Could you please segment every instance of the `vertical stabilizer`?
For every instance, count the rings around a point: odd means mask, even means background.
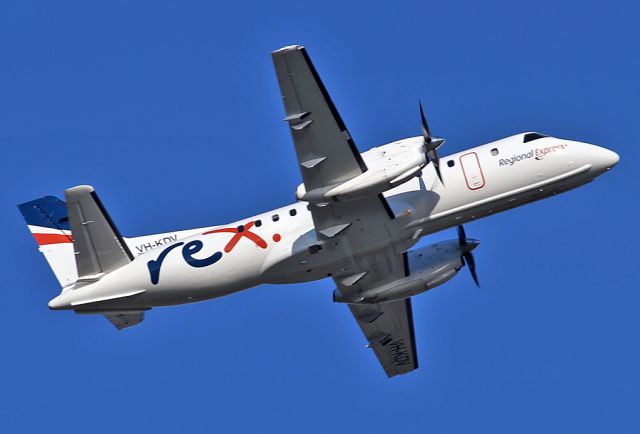
[[[20,211],[45,258],[60,284],[64,288],[76,282],[78,276],[77,274],[72,236],[65,202],[53,196],[47,196],[18,205]]]

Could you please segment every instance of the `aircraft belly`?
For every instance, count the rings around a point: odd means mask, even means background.
[[[586,159],[581,157],[580,148],[575,151],[558,150],[548,151],[556,148],[529,149],[521,143],[516,143],[511,146],[499,145],[500,151],[499,155],[490,154],[488,145],[441,158],[449,164],[442,164],[442,174],[446,185],[441,184],[430,165],[425,168],[421,177],[389,191],[385,195],[398,220],[417,238],[472,220],[490,215],[569,190],[590,181],[593,177]],[[481,173],[482,181],[472,179],[475,172]],[[471,166],[466,178],[462,165]]]
[[[271,250],[262,265],[261,280],[265,283],[282,284],[303,282],[317,280],[326,276],[332,266],[341,256],[337,251],[325,248],[319,248],[319,242],[313,229],[298,237],[291,243],[285,243]]]
[[[516,183],[496,191],[488,190],[478,197],[464,200],[450,200],[438,205],[433,211],[428,218],[424,219],[422,225],[423,231],[420,235],[427,235],[456,225],[504,211],[560,193],[570,190],[590,181],[589,166],[585,165],[557,176],[551,176],[557,170],[548,170],[546,176],[536,182]]]

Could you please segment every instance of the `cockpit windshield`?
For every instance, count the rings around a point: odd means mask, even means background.
[[[523,143],[525,143],[539,139],[544,138],[549,136],[543,134],[532,132],[534,133],[526,133],[523,138]]]

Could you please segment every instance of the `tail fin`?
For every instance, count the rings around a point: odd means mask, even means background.
[[[48,263],[63,288],[75,283],[95,281],[104,275],[132,261],[133,257],[127,245],[109,216],[93,188],[89,186],[77,186],[65,191],[67,203],[53,196],[48,196],[18,205],[19,208]]]
[[[76,289],[99,279],[104,275],[132,261],[133,257],[125,241],[112,221],[94,190],[92,186],[77,186],[65,191],[67,203],[53,196],[48,196],[18,205],[19,208],[40,248],[62,287],[63,292],[72,286]],[[78,313],[101,313],[119,329],[130,327],[138,324],[144,320],[144,311],[149,309],[116,311],[94,311],[73,308]]]
[[[39,250],[44,254],[45,258],[60,284],[63,288],[75,283],[78,277],[70,225],[65,202],[53,196],[47,196],[18,205],[19,209],[27,223],[28,227],[39,246]]]

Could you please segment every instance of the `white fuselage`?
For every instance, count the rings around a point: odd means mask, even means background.
[[[571,189],[589,182],[616,164],[619,158],[615,153],[593,145],[550,137],[539,138],[523,144],[523,133],[441,158],[440,163],[444,185],[439,181],[431,164],[427,165],[421,174],[384,193],[395,217],[388,222],[388,237],[376,237],[376,245],[359,244],[355,252],[352,246],[325,247],[319,250],[317,238],[308,203],[300,202],[226,225],[126,239],[127,244],[136,257],[132,262],[82,289],[83,298],[91,297],[95,302],[91,306],[96,309],[134,309],[192,302],[222,296],[264,283],[293,283],[325,278],[347,258],[380,248],[380,242],[391,243],[400,251],[407,251],[423,236],[472,220],[509,209]],[[413,137],[374,148],[362,154],[367,165],[374,165],[398,150],[422,146],[422,137]],[[56,309],[73,309],[75,290],[69,289],[50,302],[50,307]],[[110,299],[110,294],[128,292],[135,295]]]

